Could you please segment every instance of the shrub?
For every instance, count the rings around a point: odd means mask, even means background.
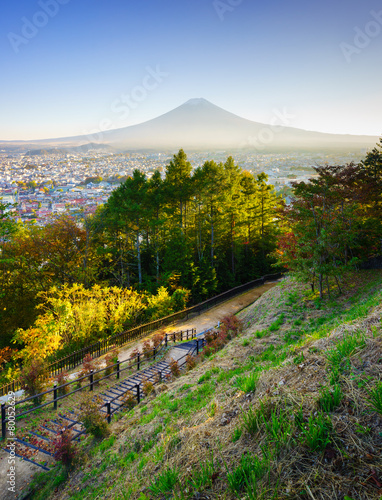
[[[119,350],[115,347],[111,352],[107,354],[105,358],[106,364],[106,366],[105,375],[109,375],[113,373],[116,369],[115,365],[118,361]]]
[[[197,361],[196,357],[189,354],[188,354],[186,358],[186,366],[188,371],[192,370],[195,367],[197,363]]]
[[[150,340],[145,340],[143,343],[142,349],[143,353],[146,358],[149,358],[153,356],[152,348]]]
[[[222,323],[220,327],[220,332],[221,332],[227,335],[228,339],[229,340],[235,337],[241,333],[243,328],[243,324],[241,320],[234,315],[230,315],[223,318]]]
[[[165,332],[161,331],[153,335],[152,340],[153,347],[156,348],[161,344],[165,337]]]
[[[204,335],[204,338],[206,342],[207,346],[213,343],[216,339],[218,335],[218,331],[213,330],[209,330],[211,331],[207,331]]]
[[[94,361],[91,355],[90,354],[86,354],[83,359],[83,365],[82,372],[81,370],[82,375],[90,374],[91,370],[95,371],[95,366]]]
[[[143,391],[146,396],[150,395],[154,390],[154,385],[152,381],[147,378],[145,379],[144,379],[142,383],[142,387]]]
[[[172,358],[169,364],[170,369],[172,376],[177,377],[181,374],[179,365],[178,361],[177,361]]]
[[[126,391],[121,398],[123,405],[127,407],[129,409],[131,409],[136,405],[137,401],[136,397],[132,391]]]
[[[8,363],[17,351],[16,349],[11,349],[11,348],[7,346],[1,349],[0,350],[0,367],[2,370],[3,366],[1,365]]]
[[[68,372],[64,371],[62,371],[57,375],[55,380],[56,380],[58,387],[58,395],[61,396],[66,394],[70,391],[68,386],[64,387],[60,387],[64,385],[68,382]]]
[[[78,452],[77,448],[75,444],[72,440],[72,433],[70,429],[64,429],[56,438],[53,443],[54,452],[54,456],[55,460],[62,462],[65,467],[70,468],[74,465]]]
[[[80,403],[80,407],[79,420],[81,421],[87,432],[97,438],[101,438],[105,437],[109,434],[109,430],[107,422],[104,415],[100,412],[100,408],[104,403],[98,396],[93,399],[91,395],[86,394],[83,395]]]
[[[133,359],[137,358],[138,354],[140,354],[140,352],[138,348],[137,348],[133,350],[130,355],[129,358],[130,359],[135,360]]]
[[[26,392],[28,396],[36,396],[43,392],[44,390],[47,379],[47,374],[45,366],[41,360],[35,359],[30,361],[21,369],[20,376],[21,388]],[[34,405],[37,406],[42,402],[44,396],[38,396],[33,401]]]

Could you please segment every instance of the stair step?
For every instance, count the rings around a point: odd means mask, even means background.
[[[17,453],[14,453],[15,456],[20,458],[24,461],[26,461],[39,467],[46,471],[50,471],[51,469],[28,458],[22,456]],[[11,450],[7,449],[8,448],[4,448],[2,449],[8,453],[11,453]]]

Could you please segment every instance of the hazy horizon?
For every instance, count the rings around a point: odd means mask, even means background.
[[[0,108],[0,141],[37,140],[93,134],[103,130],[117,129],[146,122],[172,110],[192,98],[201,97],[226,110],[245,119],[266,124],[275,123],[281,112],[289,117],[288,127],[327,133],[378,136],[382,134],[382,104],[380,84],[382,69],[378,63],[382,46],[382,6],[378,1],[368,0],[361,5],[354,0],[333,3],[328,0],[310,5],[298,0],[289,5],[277,0],[262,5],[246,0],[196,0],[191,5],[165,1],[158,4],[151,0],[132,4],[116,0],[107,3],[87,0],[21,0],[3,6],[0,20],[2,65]]]

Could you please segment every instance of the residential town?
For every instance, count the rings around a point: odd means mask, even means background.
[[[61,149],[51,153],[0,150],[0,198],[3,203],[11,203],[15,205],[20,221],[33,221],[41,225],[46,224],[54,215],[67,212],[77,216],[84,216],[95,213],[97,206],[105,203],[114,189],[137,169],[145,173],[149,179],[157,168],[164,175],[166,166],[175,152],[112,152],[108,149],[97,149],[80,152],[67,152]],[[343,164],[360,161],[362,154],[358,156],[353,153],[334,154],[324,153],[277,153],[263,154],[249,151],[240,150],[232,152],[228,151],[208,152],[187,152],[188,158],[195,169],[209,159],[224,163],[230,154],[242,168],[256,175],[263,172],[267,173],[270,183],[283,192],[295,180],[306,180],[314,176],[313,166],[328,164]]]

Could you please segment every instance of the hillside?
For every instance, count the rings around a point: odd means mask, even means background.
[[[287,278],[238,315],[244,323],[243,332],[219,352],[208,357],[191,371],[172,382],[161,385],[160,390],[111,425],[112,436],[101,442],[83,441],[80,465],[67,477],[62,469],[36,479],[34,485],[40,491],[30,496],[35,499],[145,499],[149,498],[208,499],[260,498],[267,499],[379,499],[382,494],[382,387],[376,383],[382,376],[382,344],[381,327],[382,271],[364,271],[348,276],[343,296],[320,301],[308,288]],[[372,407],[370,394],[374,394],[379,411]]]

